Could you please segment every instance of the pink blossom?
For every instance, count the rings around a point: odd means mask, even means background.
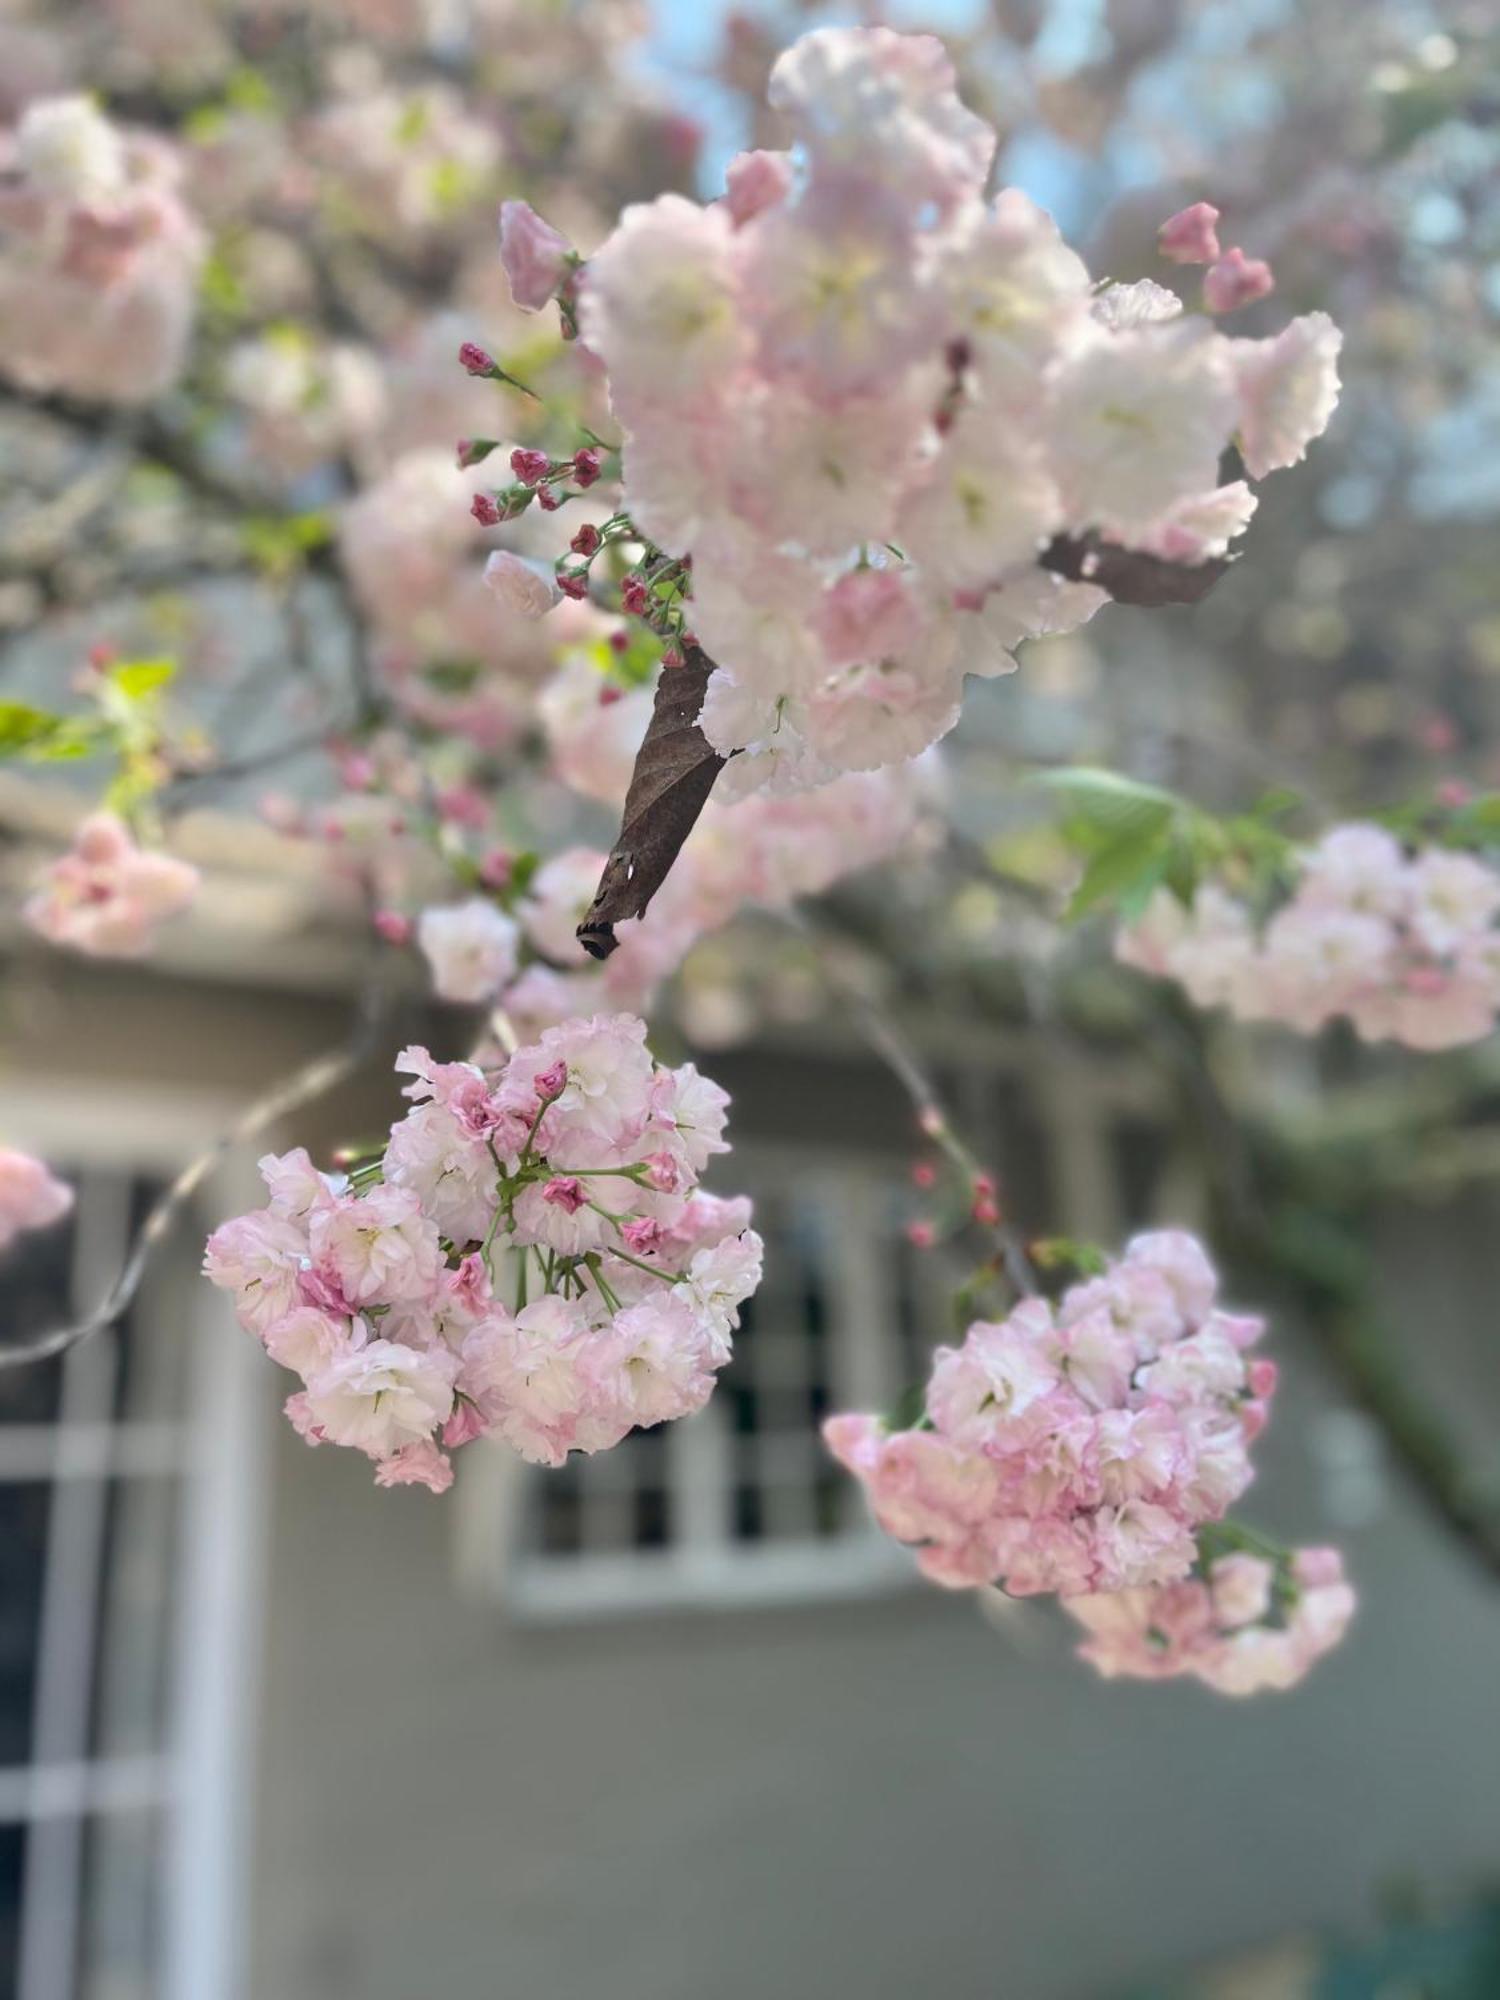
[[[376,1461],[375,1484],[383,1488],[409,1484],[420,1484],[437,1495],[445,1492],[452,1486],[454,1475],[451,1460],[428,1437],[406,1445],[389,1456]]]
[[[200,878],[196,869],[171,857],[139,848],[124,823],[113,814],[98,812],[82,821],[76,833],[71,851],[47,867],[23,911],[27,923],[50,941],[95,956],[136,956],[150,949],[159,924],[188,907],[196,895]]]
[[[502,203],[500,214],[500,255],[514,303],[525,311],[538,311],[546,306],[568,280],[573,258],[568,240],[546,222],[524,201],[512,199]]]
[[[736,227],[741,227],[766,209],[780,205],[790,193],[793,181],[793,166],[790,154],[763,150],[754,150],[738,154],[730,161],[726,170],[726,205]]]
[[[0,234],[0,370],[32,392],[60,391],[112,403],[138,403],[164,392],[184,367],[196,309],[197,278],[206,248],[205,235],[181,199],[181,159],[168,141],[111,123],[87,97],[34,100],[23,113],[9,148],[15,171],[6,193],[4,227]]]
[[[1356,1607],[1336,1550],[1301,1550],[1272,1560],[1236,1552],[1218,1557],[1204,1574],[1158,1587],[1065,1598],[1066,1607],[1089,1634],[1078,1652],[1107,1679],[1121,1674],[1154,1680],[1189,1675],[1226,1694],[1240,1696],[1268,1689],[1288,1689],[1341,1640]]]
[[[1160,892],[1139,921],[1123,929],[1116,941],[1117,957],[1157,976],[1177,979],[1198,1005],[1226,1005],[1242,1020],[1276,1020],[1309,1035],[1341,1015],[1367,1040],[1395,1040],[1423,1049],[1453,1047],[1480,1040],[1492,1030],[1500,994],[1500,878],[1484,858],[1431,846],[1411,855],[1382,827],[1353,823],[1331,829],[1316,845],[1295,856],[1295,879],[1281,904],[1261,916],[1257,931],[1248,908],[1210,883],[1200,886],[1189,909]]]
[[[1205,274],[1203,289],[1204,303],[1209,312],[1220,315],[1236,311],[1269,295],[1275,288],[1274,273],[1265,261],[1246,258],[1244,251],[1236,246],[1224,253]]]
[[[236,1314],[244,1327],[261,1335],[299,1301],[299,1279],[308,1248],[306,1229],[267,1208],[223,1223],[210,1237],[205,1250],[204,1273],[214,1285],[234,1293]]]
[[[871,568],[848,572],[824,595],[813,623],[830,665],[838,667],[900,654],[916,643],[922,632],[922,614],[901,571]]]
[[[0,1146],[0,1250],[6,1247],[22,1232],[46,1228],[70,1212],[74,1203],[73,1189],[55,1177],[43,1161],[21,1151]]]
[[[492,997],[515,975],[519,934],[517,923],[484,898],[472,898],[463,904],[423,910],[417,924],[417,941],[431,968],[435,990],[442,999],[463,1003],[479,1003]]]
[[[998,1581],[1012,1594],[1113,1592],[1173,1582],[1192,1571],[1200,1528],[1219,1519],[1250,1478],[1246,1417],[1254,1390],[1242,1349],[1259,1334],[1259,1323],[1215,1312],[1216,1277],[1200,1245],[1181,1231],[1137,1236],[1101,1278],[1070,1290],[1057,1313],[1042,1299],[1025,1299],[1001,1321],[972,1324],[961,1347],[938,1349],[926,1387],[924,1428],[890,1433],[872,1417],[838,1416],[824,1428],[830,1448],[866,1486],[878,1522],[899,1540],[920,1544],[923,1573],[951,1587]]]
[[[501,550],[493,553],[485,563],[484,582],[507,610],[522,618],[535,619],[542,617],[561,601],[562,593],[551,565],[521,556],[510,550]]]
[[[386,1460],[405,1445],[431,1438],[451,1411],[457,1360],[443,1348],[419,1350],[377,1338],[349,1351],[310,1378],[306,1394],[306,1411],[326,1441],[354,1448],[377,1460]]]
[[[1325,313],[1312,313],[1293,320],[1280,334],[1269,340],[1235,343],[1236,372],[1240,406],[1239,432],[1242,455],[1252,477],[1261,478],[1271,471],[1301,462],[1310,443],[1325,431],[1337,404],[1340,386],[1338,363],[1343,335]]]
[[[430,1296],[438,1280],[441,1262],[437,1230],[413,1191],[395,1186],[377,1186],[360,1196],[349,1196],[312,1214],[309,1230],[309,1249],[315,1263],[326,1264],[337,1277],[344,1297],[356,1306]]]
[[[1199,201],[1175,213],[1158,230],[1157,242],[1161,254],[1172,262],[1187,265],[1207,265],[1216,263],[1222,256],[1216,226],[1220,218],[1219,210],[1206,201]]]

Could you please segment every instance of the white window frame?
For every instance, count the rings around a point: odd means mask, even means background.
[[[244,2000],[262,1608],[269,1407],[254,1345],[241,1334],[220,1295],[183,1272],[192,1374],[182,1425],[100,1420],[108,1402],[90,1343],[66,1357],[59,1420],[53,1425],[0,1427],[0,1480],[52,1478],[62,1502],[50,1511],[30,1765],[0,1771],[0,1821],[41,1829],[29,1842],[22,1893],[17,2000],[71,2000],[81,1931],[76,1907],[82,1815],[161,1806],[168,1812],[161,2000]],[[181,1565],[172,1640],[170,1741],[160,1757],[97,1760],[76,1754],[86,1728],[94,1644],[92,1594],[79,1589],[85,1565],[94,1581],[107,1474],[183,1476]],[[84,1181],[77,1219],[75,1294],[100,1297],[115,1274],[117,1242],[90,1245],[98,1176],[148,1176],[166,1181],[222,1134],[239,1108],[234,1098],[189,1090],[48,1082],[44,1087],[10,1079],[5,1090],[6,1143],[77,1166]],[[196,1215],[237,1213],[262,1199],[251,1163],[231,1159],[198,1191]]]
[[[864,1516],[852,1481],[850,1526],[834,1536],[748,1542],[734,1540],[728,1516],[734,1484],[723,1411],[715,1396],[700,1414],[665,1426],[662,1435],[675,1526],[669,1546],[555,1556],[528,1544],[528,1495],[548,1475],[498,1445],[467,1452],[456,1490],[456,1573],[467,1594],[499,1603],[521,1623],[558,1624],[672,1611],[715,1610],[856,1599],[900,1591],[918,1580],[912,1558]],[[1119,1242],[1125,1219],[1111,1140],[1121,1118],[1160,1112],[1153,1083],[1109,1056],[1038,1032],[1035,1037],[958,1035],[963,1127],[974,1134],[993,1128],[996,1093],[1023,1080],[1037,1117],[1046,1124],[1059,1206],[1070,1234],[1109,1245]],[[771,1174],[812,1184],[835,1223],[831,1233],[833,1407],[888,1411],[911,1383],[902,1379],[896,1316],[876,1258],[868,1254],[871,1220],[903,1172],[902,1158],[795,1140],[777,1142],[737,1140],[724,1183],[732,1189],[738,1162],[748,1185]],[[1203,1192],[1184,1155],[1174,1154],[1164,1169],[1161,1198],[1186,1227],[1198,1220]],[[628,1462],[605,1452],[588,1461],[581,1477],[602,1505],[638,1490]],[[939,1263],[923,1259],[917,1266],[937,1344],[950,1312]]]

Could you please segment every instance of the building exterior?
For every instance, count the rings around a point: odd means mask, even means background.
[[[787,1044],[714,1052],[707,1064],[735,1095],[727,1186],[755,1191],[775,1255],[732,1369],[703,1417],[552,1475],[495,1454],[464,1466],[451,1496],[376,1491],[352,1453],[306,1450],[278,1418],[275,1372],[193,1270],[206,1227],[257,1200],[251,1161],[224,1161],[117,1335],[1,1385],[0,1958],[16,2000],[415,2000],[436,1993],[743,2000],[769,1992],[885,1999],[934,1988],[957,2000],[1109,2000],[1200,1961],[1285,1940],[1253,1993],[1297,1995],[1303,1933],[1368,1922],[1383,1886],[1476,1884],[1500,1852],[1500,1601],[1385,1470],[1377,1442],[1289,1327],[1275,1333],[1288,1379],[1265,1455],[1256,1516],[1300,1539],[1343,1539],[1365,1604],[1349,1645],[1292,1695],[1233,1705],[1194,1689],[1102,1684],[1071,1659],[1062,1619],[1033,1605],[994,1609],[917,1585],[813,1440],[828,1407],[889,1405],[948,1326],[941,1288],[898,1227],[911,1124],[898,1088],[832,1024]],[[117,1264],[145,1199],[277,1074],[344,1033],[358,950],[307,913],[290,949],[258,952],[230,883],[235,931],[189,933],[151,968],[94,967],[14,946],[4,1131],[79,1175],[77,1224],[33,1243],[0,1277],[12,1335],[96,1296]],[[1193,1221],[1194,1192],[1128,1066],[1011,1040],[977,1023],[916,1024],[978,1143],[999,1165],[1023,1216],[1108,1240],[1146,1219]],[[1496,1382],[1471,1332],[1489,1313],[1485,1212],[1410,1218],[1388,1241],[1391,1289],[1483,1434],[1494,1435]],[[393,1114],[384,1054],[414,1037],[457,1052],[467,1024],[398,999],[381,1058],[283,1137],[328,1146]],[[283,925],[302,888],[283,883],[264,920]]]

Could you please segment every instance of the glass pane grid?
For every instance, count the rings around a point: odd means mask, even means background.
[[[838,1194],[846,1178],[834,1165],[809,1173],[790,1157],[739,1177],[755,1199],[756,1225],[767,1241],[766,1278],[744,1310],[733,1351],[707,1409],[692,1418],[632,1436],[609,1452],[534,1474],[529,1483],[523,1564],[584,1577],[601,1574],[599,1564],[641,1556],[642,1590],[648,1594],[665,1555],[716,1565],[728,1576],[742,1566],[767,1563],[765,1597],[774,1597],[776,1552],[822,1551],[836,1564],[840,1546],[872,1539],[867,1512],[820,1442],[820,1425],[840,1401],[839,1345],[880,1331],[855,1325],[840,1292],[837,1258],[862,1257],[875,1267],[875,1284],[895,1290],[903,1241],[897,1215],[901,1192],[891,1176],[872,1177],[865,1197],[853,1210]]]
[[[120,1325],[43,1367],[0,1374],[0,1989],[22,2000],[146,2000],[159,1984],[158,1856],[171,1781],[164,1754],[169,1728],[168,1662],[187,1449],[185,1315],[165,1308],[157,1279]],[[0,1268],[0,1339],[18,1339],[89,1311],[110,1283],[156,1189],[115,1173],[73,1173],[79,1201],[67,1224],[19,1243]]]

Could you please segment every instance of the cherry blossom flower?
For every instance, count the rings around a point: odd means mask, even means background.
[[[1333,1549],[1302,1549],[1281,1560],[1242,1552],[1218,1556],[1195,1575],[1154,1588],[1076,1596],[1063,1601],[1088,1634],[1078,1653],[1103,1675],[1156,1679],[1191,1676],[1230,1696],[1291,1688],[1342,1639],[1355,1610],[1355,1593],[1344,1580],[1341,1559]]]
[[[1199,1006],[1223,1007],[1242,1020],[1279,1022],[1309,1035],[1342,1016],[1368,1041],[1392,1040],[1429,1051],[1483,1040],[1492,1031],[1500,1002],[1500,877],[1481,857],[1430,846],[1409,857],[1399,841],[1383,827],[1355,823],[1333,828],[1313,847],[1297,855],[1295,881],[1285,901],[1261,915],[1211,882],[1201,885],[1188,906],[1165,890],[1156,893],[1140,918],[1118,930],[1114,950],[1119,961],[1179,982]]]
[[[69,1213],[75,1203],[73,1189],[53,1175],[43,1160],[15,1149],[0,1146],[0,1249],[7,1248],[19,1233],[46,1228]]]
[[[1211,265],[1222,255],[1216,229],[1221,213],[1209,202],[1199,201],[1176,213],[1160,226],[1157,238],[1158,248],[1163,256],[1176,263],[1188,265]]]
[[[653,1063],[640,1020],[605,1015],[559,1023],[490,1072],[468,1063],[437,1064],[420,1048],[402,1053],[413,1103],[379,1158],[355,1167],[347,1184],[326,1182],[302,1151],[261,1162],[271,1205],[223,1224],[210,1240],[204,1267],[275,1361],[303,1380],[286,1413],[308,1442],[349,1445],[375,1459],[378,1484],[451,1484],[451,1453],[490,1434],[539,1464],[560,1464],[569,1452],[606,1450],[638,1424],[657,1424],[701,1408],[728,1357],[740,1306],[760,1282],[761,1246],[749,1226],[749,1204],[698,1194],[695,1182],[712,1155],[725,1150],[726,1095],[689,1064],[669,1071]],[[514,1308],[499,1302],[502,1275],[517,1285]]]
[[[733,166],[726,200],[703,209],[677,195],[630,209],[581,277],[583,335],[604,363],[624,442],[625,503],[633,522],[665,552],[692,558],[692,628],[715,667],[699,718],[706,738],[729,762],[719,782],[725,795],[786,794],[917,754],[955,725],[967,671],[1006,671],[1025,636],[1078,622],[1101,597],[1055,598],[1049,616],[991,646],[970,619],[1067,533],[1094,533],[1175,564],[1200,564],[1228,552],[1255,508],[1247,482],[1218,483],[1219,460],[1239,434],[1253,474],[1296,459],[1334,405],[1325,337],[1238,342],[1152,281],[1095,292],[1086,267],[1042,210],[1015,189],[983,197],[995,134],[961,103],[940,43],[881,28],[824,28],[805,36],[775,63],[768,95],[792,128],[793,156],[751,154]],[[855,594],[841,579],[872,568],[898,573],[919,637],[853,654],[845,631],[824,659],[811,621],[817,605]],[[1220,255],[1203,204],[1163,230],[1170,254],[1214,257],[1213,304],[1251,288],[1256,268]]]
[[[12,135],[0,134],[0,158],[15,170],[0,191],[0,369],[29,391],[60,391],[117,403],[138,403],[161,393],[182,371],[195,316],[197,279],[206,239],[180,197],[180,158],[165,140],[113,125],[86,96],[37,99],[28,105]]]
[[[424,909],[417,923],[417,941],[431,968],[435,990],[441,998],[461,1003],[477,1003],[492,998],[516,973],[519,930],[516,922],[484,898],[475,897],[457,905]]]
[[[829,1449],[865,1484],[878,1523],[899,1540],[917,1544],[923,1573],[952,1588],[998,1584],[1015,1595],[1112,1593],[1168,1583],[1188,1575],[1196,1558],[1196,1531],[1218,1518],[1251,1481],[1248,1445],[1263,1423],[1270,1384],[1252,1375],[1244,1353],[1262,1332],[1262,1322],[1216,1310],[1217,1278],[1200,1244],[1183,1232],[1165,1231],[1135,1237],[1102,1277],[1072,1287],[1055,1307],[1040,1299],[1024,1299],[1003,1321],[972,1324],[960,1348],[939,1348],[925,1389],[922,1428],[891,1431],[873,1417],[840,1415],[824,1426]]]
[[[127,826],[113,813],[93,813],[79,825],[71,850],[46,868],[22,912],[28,924],[50,941],[93,956],[138,956],[150,949],[159,924],[186,909],[194,899],[201,879],[196,868],[170,856],[138,847]]]
[[[566,283],[572,263],[571,247],[563,236],[543,220],[526,202],[512,199],[502,203],[500,213],[500,255],[515,305],[526,311],[541,311]]]

